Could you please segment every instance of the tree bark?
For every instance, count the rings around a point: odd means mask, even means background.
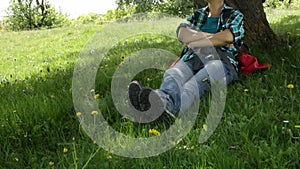
[[[198,9],[207,5],[206,1],[204,0],[194,0],[194,9]]]
[[[228,0],[230,4],[231,3],[239,10],[244,14],[245,30],[245,36],[244,41],[248,46],[259,45],[266,47],[270,46],[270,44],[277,44],[281,42],[280,38],[276,35],[270,27],[270,26],[267,20],[265,12],[264,13],[263,2],[265,0]],[[194,6],[198,8],[203,6],[203,2],[202,4],[199,2],[203,0],[195,0],[195,4],[198,4]]]

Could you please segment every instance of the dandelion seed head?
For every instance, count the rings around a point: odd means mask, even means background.
[[[89,54],[94,54],[95,50],[94,51],[93,49],[89,51]]]
[[[1,81],[2,83],[6,83],[7,81],[6,77],[4,76]]]

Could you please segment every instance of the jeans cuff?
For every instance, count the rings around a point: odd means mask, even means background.
[[[172,98],[169,96],[171,95],[169,95],[164,92],[160,90],[156,90],[154,91],[158,94],[162,101],[163,102],[165,111],[170,115],[174,117],[176,117],[174,116],[178,113],[177,112],[174,108],[174,104]]]

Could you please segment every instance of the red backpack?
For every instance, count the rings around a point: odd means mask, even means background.
[[[238,66],[242,73],[243,74],[250,74],[254,71],[258,69],[262,70],[263,69],[268,69],[272,67],[272,65],[270,64],[261,64],[259,63],[257,58],[254,56],[242,50],[240,54],[236,58],[239,64]]]

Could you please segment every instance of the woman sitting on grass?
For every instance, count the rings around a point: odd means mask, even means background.
[[[145,111],[149,110],[151,106],[155,106],[156,110],[165,112],[173,117],[177,116],[180,112],[185,112],[196,100],[201,98],[205,93],[211,89],[211,84],[218,82],[227,85],[237,78],[237,62],[235,61],[238,51],[242,44],[242,39],[244,35],[243,20],[243,14],[239,11],[232,8],[223,0],[207,0],[208,6],[200,9],[196,11],[187,18],[187,22],[180,24],[177,30],[177,38],[186,45],[181,59],[176,65],[165,72],[160,89],[154,90],[148,87],[143,87],[139,82],[134,81],[129,84],[129,99],[134,108],[140,111]],[[213,59],[218,55],[220,59]]]

